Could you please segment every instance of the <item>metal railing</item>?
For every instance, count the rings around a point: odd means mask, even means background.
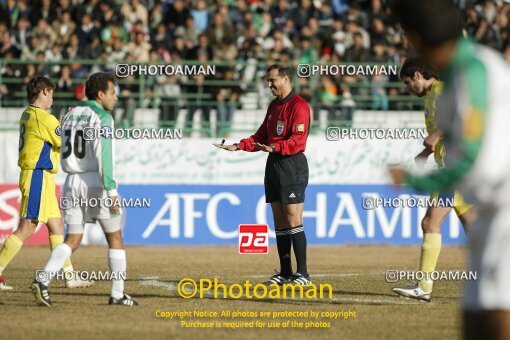
[[[216,76],[204,79],[200,85],[191,77],[169,76],[146,76],[118,78],[119,93],[118,107],[123,110],[121,127],[130,127],[133,123],[133,113],[135,108],[158,108],[162,113],[159,120],[159,127],[175,127],[176,117],[170,119],[163,112],[177,112],[182,109],[197,108],[205,108],[214,111],[221,105],[226,105],[225,101],[219,101],[215,94],[219,88],[238,86],[242,89],[242,98],[252,97],[251,102],[235,102],[237,108],[250,105],[260,109],[265,109],[261,103],[268,103],[272,98],[264,89],[266,85],[263,77],[268,64],[254,61],[220,62],[179,61],[176,65],[214,65],[216,69]],[[314,111],[327,110],[329,114],[328,120],[345,120],[342,112],[363,109],[387,110],[385,109],[399,110],[422,109],[422,99],[406,95],[403,90],[405,85],[398,81],[379,81],[372,83],[370,77],[361,77],[359,81],[340,81],[342,87],[350,89],[351,95],[347,98],[342,95],[330,97],[329,101],[322,100],[322,87],[320,75],[307,78],[301,78],[294,76],[293,83],[297,92],[303,95],[307,94],[307,99]],[[23,75],[28,64],[47,71],[57,67],[69,66],[73,68],[73,74],[83,75],[70,78],[72,88],[84,83],[87,75],[93,71],[115,72],[115,62],[95,60],[69,60],[40,62],[32,60],[12,60],[0,59],[0,89],[0,107],[26,107],[26,80]],[[74,92],[59,91],[57,87],[53,104],[57,111],[80,104]],[[219,135],[230,132],[230,128],[221,128],[214,132],[207,122],[203,122],[198,130],[212,136]],[[232,69],[239,76],[239,80],[224,80],[219,73],[228,68]],[[183,132],[190,133],[197,130],[188,117]],[[168,86],[178,86],[180,91],[173,93],[166,92]],[[57,84],[60,76],[50,72],[49,77]],[[164,82],[169,77],[175,77],[175,85],[169,85]],[[353,65],[391,65],[376,63],[349,63]],[[229,122],[219,121],[219,126],[229,126]],[[250,69],[251,78],[247,78],[246,69]],[[246,131],[252,131],[251,125]],[[348,118],[344,124],[349,125]],[[54,112],[58,117],[58,112]]]

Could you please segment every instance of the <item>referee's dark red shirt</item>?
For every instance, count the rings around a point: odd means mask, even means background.
[[[292,90],[283,100],[276,99],[271,102],[268,108],[264,121],[255,134],[248,138],[242,139],[238,145],[239,149],[250,152],[259,151],[254,147],[254,143],[259,143],[270,146],[274,146],[275,152],[282,155],[291,155],[305,151],[307,138],[309,133],[310,115],[310,108],[306,101]]]

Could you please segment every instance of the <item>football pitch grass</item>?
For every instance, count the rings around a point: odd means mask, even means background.
[[[310,246],[308,256],[308,267],[314,284],[331,284],[333,290],[332,299],[216,299],[207,294],[202,298],[183,298],[178,295],[176,288],[180,280],[185,278],[217,280],[227,285],[237,283],[243,285],[247,279],[253,284],[260,283],[273,274],[273,268],[278,268],[277,248],[271,247],[269,255],[238,255],[236,247],[193,247],[170,246],[166,247],[127,247],[128,270],[125,291],[141,304],[136,307],[111,306],[107,304],[111,285],[109,281],[98,281],[93,287],[77,289],[65,289],[63,281],[54,281],[50,286],[53,308],[37,306],[29,287],[35,275],[35,270],[44,266],[49,255],[48,247],[24,247],[3,274],[8,284],[15,288],[11,291],[0,291],[0,339],[13,339],[50,337],[84,339],[141,339],[260,339],[264,338],[279,339],[404,339],[460,338],[460,309],[461,281],[436,281],[432,301],[428,303],[398,297],[392,293],[391,288],[408,284],[402,280],[399,284],[385,282],[385,271],[393,269],[415,271],[418,267],[420,246],[395,247],[391,246]],[[82,247],[72,257],[75,270],[103,272],[108,271],[106,247]],[[461,247],[442,247],[437,271],[465,270],[467,250]],[[280,311],[351,312],[347,318],[307,317],[260,317],[260,313]],[[196,312],[218,312],[218,317],[161,318],[156,316],[157,312]],[[192,328],[182,326],[185,322],[190,325],[199,322],[223,326],[218,328]],[[240,312],[257,312],[259,317],[238,317],[232,320],[232,315]],[[231,311],[230,316],[219,317],[221,311]],[[319,326],[323,328],[301,328],[310,321],[309,326]],[[263,327],[248,327],[258,321]],[[229,325],[240,328],[224,328]],[[270,324],[281,328],[269,328]],[[288,321],[295,322],[293,328]]]

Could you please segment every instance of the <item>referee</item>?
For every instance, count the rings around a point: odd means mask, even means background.
[[[265,284],[276,284],[281,285],[291,283],[305,286],[311,284],[307,270],[306,258],[307,244],[302,218],[305,196],[305,190],[308,183],[309,172],[307,160],[304,154],[310,125],[310,108],[303,98],[296,94],[291,85],[291,70],[285,66],[277,64],[270,66],[267,70],[267,78],[268,86],[276,98],[269,105],[264,121],[255,134],[248,138],[242,140],[237,144],[229,145],[213,144],[218,147],[230,151],[242,150],[249,152],[261,151],[269,153],[266,165],[264,182],[266,202],[271,204],[276,232],[277,247],[280,260],[280,272],[271,277]],[[297,271],[293,273],[291,262],[291,248],[293,244],[297,265]]]

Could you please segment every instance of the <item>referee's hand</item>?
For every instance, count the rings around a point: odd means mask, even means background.
[[[213,142],[213,145],[219,148],[229,151],[235,151],[239,150],[238,146],[235,144],[231,145],[215,144]]]
[[[274,152],[274,149],[270,146],[265,145],[260,143],[254,143],[255,148],[258,150],[265,152]]]

